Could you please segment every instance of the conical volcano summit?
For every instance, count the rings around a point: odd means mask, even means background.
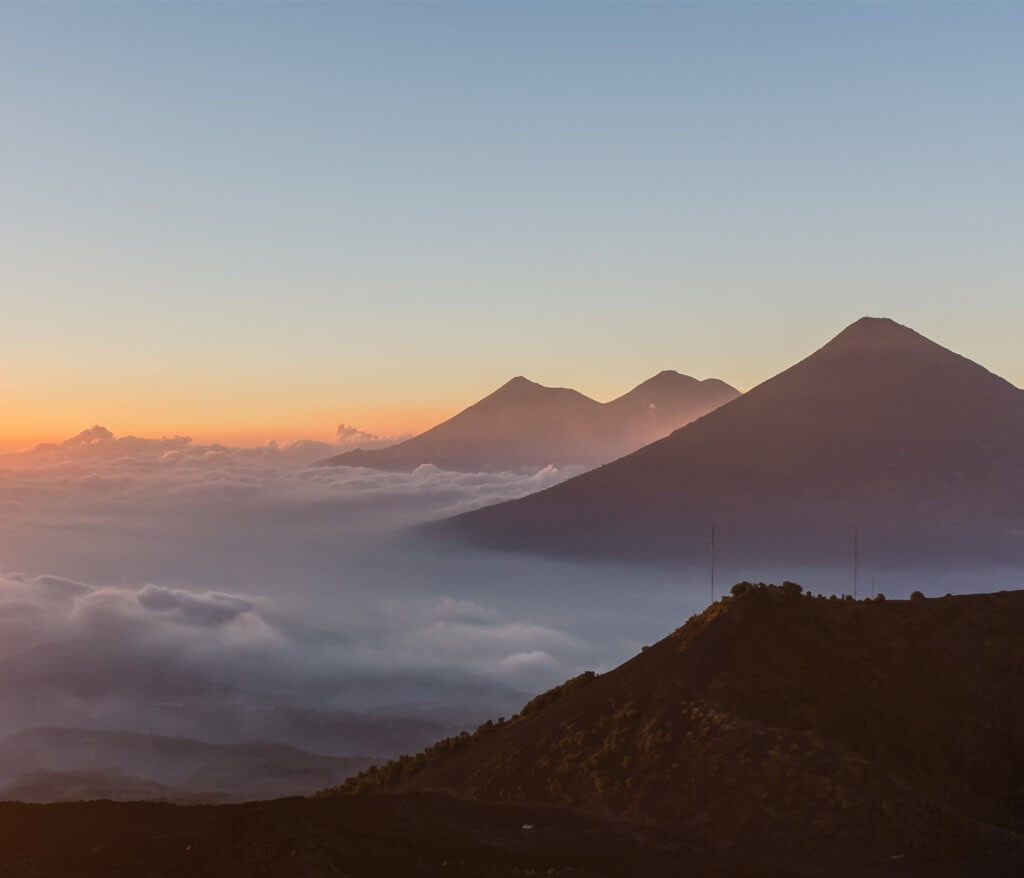
[[[699,561],[705,558],[709,529],[715,524],[721,549],[735,559],[846,561],[855,530],[874,557],[897,561],[950,560],[1020,561],[1024,550],[1024,393],[997,375],[889,319],[863,317],[805,359],[725,405],[632,454],[538,494],[473,512],[444,523],[440,529],[478,544],[564,555]]]

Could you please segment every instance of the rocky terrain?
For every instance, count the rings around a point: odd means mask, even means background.
[[[489,800],[558,804],[668,825],[691,841],[720,850],[846,858],[862,856],[955,860],[991,846],[1019,847],[1024,814],[1024,592],[893,601],[814,598],[792,582],[779,587],[745,584],[666,638],[608,674],[580,676],[528,703],[520,714],[353,778],[342,789],[445,790]]]

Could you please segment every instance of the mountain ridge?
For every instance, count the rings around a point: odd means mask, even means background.
[[[601,403],[573,389],[544,386],[519,375],[449,419],[405,441],[380,449],[355,449],[319,462],[329,466],[363,466],[386,470],[409,471],[424,463],[455,471],[535,471],[545,466],[596,466],[635,449],[737,396],[739,392],[718,379],[700,380],[666,369],[610,402]]]
[[[162,798],[191,801],[206,796],[224,801],[306,794],[323,785],[324,777],[342,778],[376,761],[368,756],[326,756],[275,742],[246,740],[229,743],[211,743],[179,736],[162,736],[129,731],[112,731],[84,728],[35,727],[0,738],[0,797],[38,802],[87,798]]]
[[[531,701],[518,715],[360,775],[338,790],[446,791],[490,801],[559,804],[609,814],[646,818],[676,827],[684,837],[722,849],[829,856],[957,858],[1010,832],[1014,849],[1023,850],[1024,812],[1018,790],[1024,771],[1024,705],[1016,694],[1024,656],[1024,595],[1022,591],[902,601],[836,599],[811,596],[791,582],[780,587],[740,583],[725,597],[672,633],[605,675],[584,674]]]

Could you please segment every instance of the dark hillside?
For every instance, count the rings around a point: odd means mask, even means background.
[[[584,674],[530,701],[519,716],[440,743],[427,752],[370,772],[317,798],[188,807],[136,802],[83,802],[48,806],[0,802],[0,874],[14,876],[335,876],[382,878],[393,876],[643,878],[1013,878],[1024,873],[1022,827],[1024,592],[891,602],[811,598],[790,583],[778,588],[745,584],[669,636],[607,675]]]
[[[76,802],[49,806],[0,802],[0,874],[8,878],[124,878],[131,875],[147,878],[334,878],[595,878],[974,878],[1019,878],[1024,860],[1006,851],[983,852],[967,861],[919,862],[906,858],[849,857],[845,859],[780,856],[716,850],[688,843],[669,827],[635,819],[615,819],[563,807],[484,802],[437,793],[418,792],[305,799],[295,798],[221,806],[179,806],[157,803]]]
[[[0,802],[0,875],[12,878],[81,878],[87,876],[166,878],[271,878],[524,878],[538,875],[553,878],[660,878],[788,878],[797,874],[769,864],[725,858],[681,844],[657,827],[605,818],[565,808],[484,803],[436,793],[370,794],[313,800],[296,798],[214,807],[142,803],[84,802],[42,806]],[[896,878],[919,878],[921,873],[898,868],[883,872]]]
[[[987,843],[999,829],[1024,831],[1024,697],[1024,591],[899,602],[823,599],[801,594],[798,586],[744,586],[625,664],[603,676],[579,678],[543,697],[517,717],[348,783],[349,789],[379,785],[397,789],[443,789],[488,799],[568,804],[610,814],[641,816],[673,824],[688,837],[719,848],[846,856],[958,857]]]

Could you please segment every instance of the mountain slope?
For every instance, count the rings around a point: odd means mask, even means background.
[[[608,674],[582,676],[528,704],[519,716],[353,779],[344,789],[448,790],[489,800],[554,803],[657,820],[677,827],[684,837],[722,849],[828,856],[958,857],[1007,833],[1024,832],[1024,701],[1018,696],[1024,675],[1024,592],[885,602],[813,598],[791,583],[779,588],[745,584],[681,628]]]
[[[481,544],[571,554],[600,554],[624,557],[704,559],[710,524],[716,523],[720,550],[729,557],[847,561],[854,529],[875,557],[919,559],[928,554],[1018,561],[1024,553],[1024,393],[993,373],[890,320],[864,317],[808,358],[673,434],[622,459],[537,494],[461,516],[441,528]]]
[[[383,449],[350,451],[322,462],[327,465],[363,466],[391,470],[409,470],[428,462],[444,469],[474,471],[537,468],[547,465],[597,465],[640,447],[735,397],[739,392],[718,380],[699,381],[673,372],[663,372],[613,401],[602,404],[571,389],[545,387],[519,376],[459,414],[416,437]]]
[[[1024,671],[1024,592],[899,602],[811,599],[788,583],[781,588],[745,586],[608,675],[582,677],[533,700],[518,717],[439,744],[419,757],[403,759],[346,785],[347,794],[208,807],[135,802],[82,802],[46,806],[0,802],[0,872],[13,875],[288,876],[505,876],[786,878],[1015,878],[1022,873],[1021,805],[1024,703],[1018,696]],[[476,794],[476,798],[436,791],[438,787]]]

